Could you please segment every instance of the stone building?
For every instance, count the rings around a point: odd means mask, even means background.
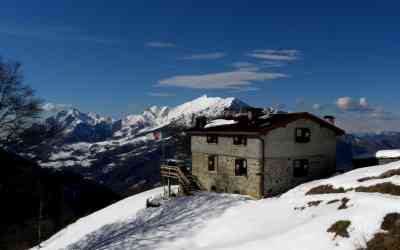
[[[203,119],[199,121],[195,128],[190,129],[188,133],[191,137],[192,167],[192,175],[196,177],[203,189],[211,191],[244,194],[259,198],[279,194],[299,184],[310,180],[324,177],[335,172],[336,165],[336,137],[345,134],[343,130],[335,126],[333,117],[329,116],[322,119],[309,113],[281,113],[268,115],[258,112],[250,111],[244,115],[238,115],[231,119],[219,119],[206,124]]]

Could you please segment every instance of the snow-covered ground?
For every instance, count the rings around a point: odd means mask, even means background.
[[[380,231],[380,226],[386,213],[400,212],[400,196],[380,193],[355,192],[354,188],[362,186],[366,187],[382,183],[390,183],[400,185],[400,176],[394,174],[379,176],[390,170],[400,170],[400,162],[360,169],[327,179],[307,183],[297,187],[278,197],[255,201],[247,196],[201,192],[191,196],[178,198],[168,201],[158,208],[144,208],[146,199],[160,194],[163,190],[159,188],[130,197],[86,217],[67,227],[42,244],[43,249],[49,250],[62,249],[161,249],[165,250],[186,249],[233,249],[310,250],[344,249],[353,250],[364,247],[367,241]],[[344,219],[351,223],[347,230],[349,237],[343,237],[327,231],[334,223]],[[305,194],[311,189],[323,185],[330,185],[335,188],[345,188],[343,193]],[[379,177],[371,179],[365,177]]]
[[[389,150],[380,150],[376,152],[375,156],[378,158],[399,158],[400,156],[400,149],[393,149]]]

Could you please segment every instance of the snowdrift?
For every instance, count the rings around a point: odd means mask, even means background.
[[[395,244],[400,230],[400,161],[389,164],[360,169],[327,179],[310,182],[297,187],[278,197],[261,200],[254,200],[245,196],[202,192],[192,196],[176,198],[157,208],[144,208],[146,199],[161,193],[161,188],[156,189],[133,196],[88,216],[67,227],[42,244],[42,249],[162,249],[166,250],[185,249],[228,249],[239,250],[260,249],[283,250],[372,249],[373,244]],[[374,249],[386,249],[379,247]]]

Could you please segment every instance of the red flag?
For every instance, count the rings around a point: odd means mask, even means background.
[[[160,140],[162,136],[160,131],[154,131],[153,134],[153,138],[156,140]]]

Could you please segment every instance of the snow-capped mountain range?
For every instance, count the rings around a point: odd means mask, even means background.
[[[159,163],[162,155],[173,158],[176,150],[175,142],[168,132],[172,126],[178,125],[183,128],[187,128],[193,125],[197,116],[203,116],[214,118],[221,116],[226,110],[237,111],[248,105],[238,99],[230,97],[226,98],[203,96],[175,107],[165,107],[152,106],[146,109],[140,114],[129,115],[120,120],[104,117],[94,113],[83,113],[76,109],[62,111],[44,121],[46,127],[57,126],[61,128],[61,133],[38,146],[30,147],[25,154],[35,159],[41,166],[57,169],[68,169],[104,184],[121,193],[126,194],[135,193],[156,186],[159,182]],[[338,143],[338,164],[347,169],[351,166],[351,158],[358,155],[373,154],[378,150],[400,148],[400,133],[392,132],[387,133],[356,135],[350,134]],[[153,131],[162,131],[163,139],[159,140],[153,136]]]
[[[159,182],[159,163],[161,155],[161,144],[165,144],[163,155],[171,157],[175,152],[175,146],[173,140],[168,132],[170,127],[177,125],[187,128],[193,125],[197,116],[217,117],[222,115],[226,110],[237,111],[249,105],[235,98],[209,97],[205,95],[175,107],[161,107],[153,106],[145,110],[140,114],[129,115],[122,119],[117,120],[100,116],[94,113],[83,113],[76,109],[62,111],[53,116],[46,119],[44,123],[46,127],[56,126],[62,129],[59,135],[43,143],[27,154],[34,157],[41,166],[59,169],[68,169],[104,184],[119,192],[129,193],[151,187]],[[153,136],[153,131],[162,131],[163,136],[161,140]]]

